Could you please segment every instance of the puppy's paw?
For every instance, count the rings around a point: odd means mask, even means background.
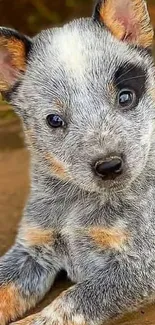
[[[10,325],[45,325],[50,324],[52,323],[47,323],[47,319],[44,317],[42,317],[40,313],[36,314],[35,314],[25,318],[19,321],[11,323]]]
[[[74,311],[74,303],[70,301],[70,304],[66,304],[68,303],[62,298],[58,297],[54,302],[47,307],[41,312],[34,315],[28,317],[20,321],[12,323],[11,325],[87,325],[83,315],[77,314]]]
[[[58,315],[57,316],[55,315],[49,317],[43,316],[40,312],[40,314],[33,315],[25,318],[25,319],[15,322],[14,322],[9,325],[86,325],[86,323],[83,318],[83,317],[79,315],[71,317],[70,319],[64,318]]]

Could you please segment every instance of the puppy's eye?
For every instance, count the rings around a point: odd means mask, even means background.
[[[119,92],[118,96],[117,101],[119,108],[130,109],[134,108],[137,104],[137,99],[136,95],[134,91],[129,89],[123,89]]]
[[[55,128],[65,127],[63,126],[65,126],[65,122],[64,121],[59,115],[55,114],[49,114],[46,118],[46,119],[48,126]]]

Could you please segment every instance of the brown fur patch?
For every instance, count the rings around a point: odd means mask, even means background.
[[[112,95],[116,94],[116,88],[114,84],[115,83],[110,82],[112,83],[108,83],[107,86],[107,88],[108,92]]]
[[[22,41],[12,38],[8,39],[7,38],[7,43],[5,38],[5,45],[8,50],[8,51],[11,55],[12,61],[13,66],[17,68],[18,70],[25,71],[26,66],[26,62],[25,57],[26,59],[26,54],[25,47]],[[0,47],[2,43],[0,41]]]
[[[120,40],[123,40],[128,42],[134,44],[141,46],[145,48],[153,45],[153,36],[154,34],[153,29],[149,20],[144,2],[141,0],[105,0],[101,6],[100,11],[100,18],[103,22],[108,28],[114,36]]]
[[[53,174],[57,176],[59,178],[63,180],[67,180],[68,178],[68,177],[65,165],[50,154],[47,154],[45,157],[47,161],[48,161],[51,168]]]
[[[35,228],[26,226],[21,232],[21,238],[24,239],[29,246],[37,246],[50,245],[54,244],[54,243],[56,236],[56,232],[52,229],[45,229]]]
[[[57,99],[55,100],[55,104],[58,108],[62,108],[62,109],[66,106],[64,104],[61,100]]]
[[[124,232],[119,229],[115,228],[107,228],[93,227],[89,229],[88,234],[95,243],[96,245],[101,247],[102,248],[108,248],[112,249],[119,250],[123,249],[125,246],[125,244],[128,240],[128,234]]]
[[[110,82],[112,83],[108,82],[110,83],[107,83],[107,92],[109,93],[111,102],[114,106],[115,104],[117,92],[116,85],[115,87],[114,83]]]
[[[0,87],[0,91],[5,91],[9,89],[14,83],[18,77],[21,71],[25,71],[26,67],[26,59],[25,61],[26,56],[25,47],[22,41],[18,40],[14,38],[7,38],[1,35],[0,40]]]
[[[3,325],[4,325],[9,322],[9,321],[14,320],[25,313],[28,307],[26,302],[20,295],[18,290],[13,283],[8,284],[10,285],[4,285],[1,287],[0,288],[0,324]]]

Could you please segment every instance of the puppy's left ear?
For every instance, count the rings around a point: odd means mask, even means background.
[[[6,28],[1,27],[0,30],[0,92],[4,92],[4,93],[11,90],[11,89],[19,80],[25,71],[28,57],[32,44],[31,40],[28,37],[21,34],[14,30]]]
[[[94,19],[104,24],[108,29],[116,38],[120,40],[140,47],[147,48],[152,47],[153,43],[153,39],[154,33],[153,28],[151,24],[149,14],[147,9],[146,0],[98,0],[96,4],[94,13],[93,15]]]

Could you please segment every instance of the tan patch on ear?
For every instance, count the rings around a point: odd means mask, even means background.
[[[69,179],[69,178],[67,174],[66,168],[63,163],[59,161],[53,156],[49,154],[48,153],[45,157],[47,161],[48,161],[53,174],[57,176],[59,178],[63,180],[65,180]]]
[[[2,36],[0,36],[0,68],[1,72],[0,79],[0,91],[7,91],[14,83],[18,78],[21,71],[25,71],[26,67],[26,59],[25,61],[26,55],[25,47],[23,43],[23,42],[17,39],[13,38],[9,38]]]
[[[50,245],[54,244],[54,242],[56,238],[56,232],[52,229],[45,229],[33,228],[29,228],[28,226],[24,229],[22,229],[22,239],[24,239],[28,245],[29,246],[37,246]]]
[[[27,308],[28,307],[26,302],[20,295],[18,290],[15,285],[16,284],[11,283],[8,285],[4,285],[1,287],[0,288],[0,324],[3,325],[7,324],[9,321],[14,320],[20,316],[21,316],[26,312]]]
[[[88,234],[95,243],[96,245],[101,247],[102,248],[108,248],[112,249],[119,250],[123,249],[129,238],[128,234],[124,232],[119,229],[115,228],[107,228],[93,227],[88,230]]]
[[[116,38],[120,40],[123,40],[130,43],[141,46],[145,48],[152,46],[154,33],[153,29],[151,25],[145,4],[144,0],[105,0],[101,6],[100,11],[100,18],[107,27]]]
[[[4,45],[8,50],[8,51],[11,55],[12,61],[13,66],[17,68],[18,70],[25,71],[26,67],[26,62],[25,57],[26,59],[26,53],[24,43],[21,41],[13,38],[9,38],[9,39],[4,38],[2,41],[0,38],[0,47]]]

